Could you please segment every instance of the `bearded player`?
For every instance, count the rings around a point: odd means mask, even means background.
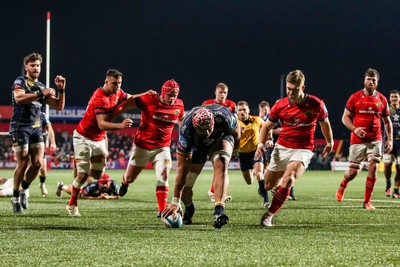
[[[146,94],[134,99],[130,104],[123,108],[141,108],[141,118],[139,127],[135,135],[132,147],[132,154],[119,191],[120,197],[124,196],[127,192],[129,185],[135,181],[148,162],[151,161],[156,174],[156,194],[158,205],[157,217],[161,217],[161,212],[166,208],[169,189],[168,178],[172,165],[172,161],[170,151],[171,138],[172,132],[176,123],[181,123],[184,115],[184,105],[182,100],[177,98],[180,91],[179,84],[174,80],[167,80],[163,85],[161,91],[161,95],[155,94]]]
[[[391,152],[393,147],[392,123],[390,117],[390,112],[387,99],[384,95],[377,91],[380,76],[377,70],[369,68],[364,75],[364,88],[353,93],[347,101],[342,118],[342,123],[351,131],[349,153],[349,158],[350,164],[336,193],[336,198],[339,203],[344,199],[345,190],[349,182],[353,180],[361,170],[361,163],[366,159],[368,162],[367,168],[368,172],[366,178],[364,200],[363,208],[370,210],[375,210],[375,207],[371,203],[374,187],[377,180],[378,166],[381,160],[383,152],[382,127],[383,122],[387,138],[384,147],[387,153]]]

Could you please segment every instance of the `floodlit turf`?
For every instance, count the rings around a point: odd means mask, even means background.
[[[344,172],[307,171],[295,186],[296,201],[287,201],[275,218],[274,227],[266,229],[260,226],[260,219],[265,210],[262,206],[262,199],[257,195],[257,182],[250,186],[246,185],[239,171],[230,171],[232,201],[225,206],[231,222],[218,231],[212,227],[213,206],[207,195],[212,175],[211,171],[205,171],[199,176],[194,193],[196,212],[192,225],[177,229],[167,229],[156,216],[155,181],[153,171],[144,171],[136,183],[131,185],[126,196],[118,200],[79,200],[79,206],[82,218],[70,218],[65,209],[68,199],[65,193],[60,200],[55,197],[56,181],[71,182],[71,171],[49,171],[47,184],[50,194],[46,199],[39,195],[38,178],[31,186],[30,206],[25,215],[15,216],[12,211],[9,197],[0,199],[1,232],[0,237],[2,244],[0,255],[2,266],[396,266],[400,265],[399,235],[400,221],[400,200],[384,197],[384,174],[380,173],[373,200],[377,210],[369,211],[362,208],[366,172],[362,172],[348,187],[344,201],[339,204],[335,199],[335,193]],[[122,171],[108,171],[112,178],[120,182]],[[0,176],[10,177],[13,171],[1,170]]]

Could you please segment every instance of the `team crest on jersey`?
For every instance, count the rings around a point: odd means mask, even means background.
[[[182,141],[179,141],[180,146],[186,148],[187,147],[187,143],[185,141],[181,140]]]
[[[377,106],[378,107],[382,106],[382,102],[378,102],[374,104]]]
[[[174,112],[174,115],[178,115],[180,111],[178,110],[180,109],[176,109]]]
[[[307,117],[311,117],[313,113],[312,110],[309,110],[307,111],[303,114]]]

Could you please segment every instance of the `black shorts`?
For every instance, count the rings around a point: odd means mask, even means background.
[[[36,127],[38,128],[25,128],[17,131],[11,132],[9,134],[10,140],[12,144],[13,147],[18,146],[23,146],[27,144],[43,143],[44,141],[41,127]]]
[[[246,171],[250,169],[253,169],[253,165],[257,162],[265,163],[264,162],[264,156],[258,159],[255,159],[254,156],[256,151],[252,151],[254,152],[243,153],[239,153],[240,168],[242,172]]]
[[[264,155],[264,160],[265,160],[264,162],[269,164],[271,159],[271,155],[273,150],[273,148],[267,148],[267,151]]]
[[[195,147],[193,148],[192,157],[192,163],[195,164],[202,164],[206,162],[209,155],[210,157],[212,153],[220,148],[223,140],[227,141],[232,144],[232,148],[234,144],[234,137],[231,135],[225,135],[220,139],[216,141],[212,144],[208,146],[204,146],[199,148]]]

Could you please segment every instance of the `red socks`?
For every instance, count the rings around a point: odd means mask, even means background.
[[[72,190],[70,200],[69,199],[68,205],[70,206],[72,205],[77,206],[77,200],[79,196],[81,189],[82,188],[77,188],[73,186],[72,185]]]
[[[344,177],[341,183],[341,186],[345,188],[346,188],[349,182],[350,181],[347,181]]]
[[[290,189],[282,188],[284,187],[279,187],[273,198],[271,205],[268,211],[273,214],[276,214],[281,207],[282,207],[290,193]]]
[[[373,189],[374,191],[374,186],[377,180],[377,178],[376,177],[372,178],[371,177],[367,177],[366,180],[366,185],[365,189],[364,202],[370,202],[372,197]]]
[[[156,189],[156,194],[158,205],[158,211],[161,212],[165,209],[167,205],[167,201],[168,197],[169,187],[165,186],[157,186]]]

